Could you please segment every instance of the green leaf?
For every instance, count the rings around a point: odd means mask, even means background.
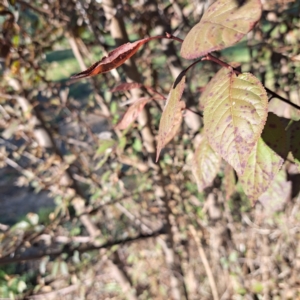
[[[103,139],[99,141],[99,146],[94,157],[94,159],[105,154],[106,153],[108,149],[112,149],[114,145],[115,147],[116,141],[112,139]]]
[[[213,79],[213,84],[209,85],[209,90],[204,91],[209,98],[205,100],[204,115],[204,123],[208,140],[213,149],[218,153],[235,169],[238,174],[242,174],[251,151],[256,143],[263,129],[267,116],[268,97],[265,90],[259,80],[250,73],[244,73],[237,76],[234,72],[224,67]]]
[[[136,138],[133,143],[132,145],[133,149],[137,152],[141,152],[143,148],[143,144],[142,144],[141,140]]]
[[[269,113],[267,122],[261,137],[254,147],[249,158],[243,175],[238,177],[246,194],[253,203],[255,203],[260,195],[266,191],[279,171],[288,152],[288,138],[284,126],[281,121],[280,118],[272,113]]]
[[[23,291],[26,290],[27,286],[25,282],[21,280],[18,282],[18,284],[17,289],[19,293],[25,292]]]
[[[199,192],[203,191],[207,187],[211,185],[219,170],[221,161],[221,157],[212,149],[208,142],[206,138],[204,138],[196,149],[194,156],[192,170],[194,176],[196,180]]]
[[[162,114],[159,127],[157,149],[156,162],[158,159],[161,151],[164,146],[171,141],[176,134],[182,122],[182,111],[185,107],[185,103],[180,100],[182,96],[185,85],[185,71],[179,74],[179,75],[175,81],[169,94]]]
[[[118,144],[118,148],[120,152],[124,151],[124,149],[127,143],[127,139],[126,136],[123,136],[119,138]]]
[[[116,114],[118,110],[118,107],[117,102],[113,101],[115,102],[112,102],[110,106],[110,110],[112,114]]]
[[[181,50],[181,57],[188,59],[193,59],[204,55],[210,52],[223,49],[236,43],[242,39],[254,26],[255,24],[260,18],[262,10],[260,0],[249,0],[239,7],[239,1],[235,0],[217,0],[204,14],[199,23],[192,28],[184,40]]]

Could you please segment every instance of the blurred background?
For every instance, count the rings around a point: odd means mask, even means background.
[[[179,134],[162,152],[158,163],[154,162],[157,132],[164,101],[158,100],[149,102],[129,129],[121,131],[114,128],[127,108],[128,101],[142,97],[151,90],[110,91],[116,86],[127,81],[139,82],[166,96],[178,74],[192,62],[180,58],[180,42],[165,39],[152,41],[142,47],[136,55],[122,67],[90,79],[71,81],[69,76],[84,70],[116,47],[124,43],[168,32],[183,39],[213,1],[189,0],[154,1],[82,0],[65,1],[53,0],[0,0],[0,261],[0,298],[23,299],[278,299],[300,299],[300,196],[300,168],[288,159],[268,193],[253,208],[233,174],[224,164],[212,185],[200,193],[193,177],[191,158],[197,143],[201,138],[202,118],[187,110]],[[255,29],[236,45],[215,54],[228,63],[239,62],[243,71],[251,72],[269,88],[300,105],[300,1],[264,0],[262,17]],[[208,61],[195,66],[187,75],[187,84],[183,98],[189,108],[197,112],[202,110],[199,97],[203,88],[220,67]],[[281,117],[299,120],[299,111],[273,98],[269,109]]]

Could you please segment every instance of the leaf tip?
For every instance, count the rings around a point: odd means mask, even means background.
[[[78,74],[71,75],[70,78],[71,79],[78,79],[80,75],[80,73],[76,73]]]
[[[158,162],[161,150],[161,146],[160,148],[158,145],[157,150],[155,162],[157,163]]]

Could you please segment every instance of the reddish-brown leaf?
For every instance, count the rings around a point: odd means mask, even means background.
[[[139,88],[142,87],[142,84],[137,82],[124,82],[126,83],[122,83],[118,85],[112,89],[111,88],[111,92],[118,92],[127,91],[133,89]]]
[[[118,67],[135,54],[141,46],[149,41],[154,38],[146,38],[132,43],[127,43],[120,46],[114,50],[109,53],[108,52],[108,56],[103,58],[99,61],[95,63],[90,67],[86,70],[75,75],[71,76],[71,78],[76,79],[89,77],[97,75],[103,73],[107,72]]]
[[[167,101],[162,114],[159,127],[156,162],[158,159],[161,151],[164,146],[171,141],[176,134],[181,124],[182,120],[182,111],[185,107],[185,103],[182,101],[180,101],[185,85],[185,74],[183,71],[178,77],[175,81],[170,92],[168,96]]]
[[[115,128],[121,130],[123,130],[127,128],[131,123],[135,121],[139,114],[143,109],[147,102],[151,100],[150,98],[146,98],[144,97],[139,99],[130,106],[121,119]]]

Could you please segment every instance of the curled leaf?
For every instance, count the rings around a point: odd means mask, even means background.
[[[243,38],[253,27],[260,18],[262,9],[260,0],[248,0],[240,7],[237,0],[218,0],[213,3],[205,13],[199,23],[192,28],[184,40],[181,50],[182,57],[189,59],[193,59],[204,55],[210,52],[223,49],[234,44]]]
[[[75,75],[71,76],[71,78],[76,79],[89,77],[97,75],[103,73],[107,72],[118,67],[135,54],[141,46],[149,41],[154,38],[147,38],[131,43],[127,43],[120,46],[114,50],[109,53],[107,57],[101,58],[103,59],[95,63],[90,67],[86,70]]]
[[[135,121],[139,114],[142,110],[143,110],[144,106],[152,99],[144,97],[146,98],[141,98],[139,99],[130,106],[121,119],[115,128],[121,130],[123,130],[127,128],[131,123]]]
[[[266,121],[267,117],[268,98],[265,90],[259,80],[250,73],[245,73],[237,75],[229,69],[223,68],[213,79],[213,84],[209,85],[209,89],[204,90],[206,94],[209,98],[205,100],[204,115],[204,123],[208,140],[213,149],[218,153],[230,164],[231,164],[238,174],[242,174],[251,151],[259,138]]]
[[[203,191],[207,187],[211,185],[219,170],[221,161],[221,157],[211,148],[206,138],[204,138],[196,149],[194,156],[192,170],[193,174],[196,180],[199,192]]]
[[[156,162],[158,159],[161,151],[164,146],[171,141],[176,134],[182,122],[182,111],[185,107],[185,103],[180,100],[182,96],[185,85],[185,71],[180,73],[175,81],[169,94],[167,98],[166,104],[163,111],[160,121],[158,137],[157,147],[157,151]]]

